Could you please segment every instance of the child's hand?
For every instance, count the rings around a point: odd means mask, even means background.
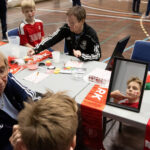
[[[27,55],[30,56],[34,55],[35,51],[33,49],[29,49],[31,50],[28,50]]]
[[[116,91],[111,92],[110,96],[115,99],[119,101],[120,100],[122,100],[126,98],[127,97],[118,90],[114,90]]]
[[[23,143],[21,138],[21,134],[19,130],[19,125],[14,125],[13,128],[13,132],[10,138],[9,139],[10,142],[14,149],[15,150],[19,150],[20,148],[21,145],[22,147],[22,143]]]

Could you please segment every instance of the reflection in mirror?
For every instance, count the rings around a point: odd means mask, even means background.
[[[138,112],[140,111],[140,107],[141,105],[144,87],[147,73],[148,69],[148,64],[142,62],[130,60],[128,59],[119,58],[115,58],[114,66],[112,72],[109,88],[107,99],[107,104],[126,109],[131,110]]]
[[[113,91],[110,93],[110,97],[114,98],[114,103],[116,103],[131,107],[138,108],[140,96],[141,94],[142,83],[142,79],[141,81],[138,77],[133,77],[127,81],[127,84],[126,93],[122,92],[118,90]]]

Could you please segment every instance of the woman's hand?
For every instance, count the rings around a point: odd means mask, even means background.
[[[31,56],[35,54],[35,51],[33,49],[29,49],[27,53],[28,56]]]
[[[73,52],[74,56],[78,58],[79,57],[81,56],[81,51],[79,50],[73,50]]]

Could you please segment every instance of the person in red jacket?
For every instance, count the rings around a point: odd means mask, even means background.
[[[44,35],[43,22],[41,20],[37,19],[35,19],[35,11],[36,13],[35,6],[35,2],[32,0],[23,0],[21,4],[22,13],[24,14],[25,18],[21,24],[20,24],[19,28],[20,44],[28,47],[33,48],[38,44],[44,39]]]
[[[113,99],[114,97],[114,102],[117,103],[127,106],[131,107],[138,108],[139,103],[139,99],[141,94],[142,83],[143,84],[141,80],[137,77],[132,77],[131,79],[127,81],[127,84],[126,95],[125,95],[118,90],[116,90],[112,92],[111,93],[110,95]]]

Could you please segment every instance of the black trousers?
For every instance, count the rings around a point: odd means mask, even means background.
[[[137,12],[138,14],[140,6],[140,1],[142,0],[133,0],[133,3],[132,8],[133,12]]]
[[[76,6],[77,5],[81,6],[81,4],[80,0],[72,0],[73,2],[73,6]]]
[[[7,28],[7,20],[5,19],[7,19],[6,15],[7,11],[7,8],[0,8],[0,17],[2,30],[2,36],[5,37],[6,36]]]
[[[146,13],[145,15],[148,16],[150,12],[150,0],[148,0],[147,8]]]

